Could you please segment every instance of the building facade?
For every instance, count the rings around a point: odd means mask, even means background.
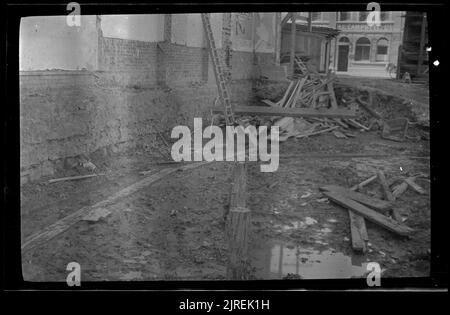
[[[384,77],[390,77],[386,69],[387,64],[391,63],[397,65],[399,48],[401,44],[404,24],[404,11],[385,11],[380,14],[381,26],[369,26],[367,22],[367,17],[370,11],[362,11],[360,12],[312,12],[312,26],[319,26],[330,27],[340,30],[339,35],[333,40],[330,64],[330,68],[338,74],[345,74],[361,76]]]

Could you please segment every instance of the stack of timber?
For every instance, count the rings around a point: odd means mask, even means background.
[[[389,185],[383,172],[379,170],[376,174],[349,189],[347,188],[334,185],[327,185],[320,188],[324,195],[334,203],[347,209],[349,216],[352,244],[353,250],[358,253],[366,253],[369,240],[365,220],[369,220],[379,226],[392,232],[397,235],[407,237],[411,235],[414,230],[403,224],[405,220],[401,217],[395,204],[395,199],[409,187],[410,187],[420,194],[426,194],[425,190],[414,182],[414,179],[425,175],[419,174],[403,179],[401,183],[392,188],[395,182]],[[377,180],[377,178],[386,199],[384,200],[369,196],[361,192],[362,188],[371,183]]]

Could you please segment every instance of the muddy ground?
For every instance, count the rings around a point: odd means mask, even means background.
[[[412,136],[402,143],[381,139],[379,130],[366,132],[352,129],[355,136],[339,140],[331,133],[300,139],[292,138],[280,144],[280,167],[275,173],[261,173],[258,163],[249,163],[248,178],[248,206],[251,210],[250,255],[249,278],[255,279],[339,278],[364,277],[367,262],[379,262],[383,277],[413,277],[428,276],[430,269],[430,189],[429,141],[414,124],[407,133]],[[81,220],[64,232],[38,247],[22,253],[24,279],[30,281],[65,281],[67,276],[66,265],[74,261],[81,265],[82,281],[147,280],[225,280],[229,247],[225,238],[223,214],[229,203],[233,162],[213,162],[191,170],[178,171],[107,207],[110,214],[96,222]],[[93,205],[149,175],[141,175],[140,171],[151,170],[151,174],[175,165],[153,163],[162,159],[160,153],[138,147],[119,154],[107,151],[89,158],[105,176],[48,184],[48,178],[22,186],[22,235],[24,239],[85,206]],[[423,196],[410,188],[393,203],[406,225],[416,230],[410,238],[402,238],[366,220],[369,237],[369,250],[363,256],[352,251],[348,211],[325,199],[318,188],[327,184],[350,187],[370,177],[378,170],[383,170],[388,180],[394,183],[408,175],[423,173],[429,176],[415,180],[427,192]],[[381,94],[377,99],[387,106],[377,109],[385,117],[415,115],[403,102]],[[373,182],[363,189],[363,193],[385,199],[379,182]],[[53,177],[85,174],[86,170],[62,166]],[[348,92],[344,87],[337,95],[340,105]],[[375,154],[371,157],[352,157],[352,155]],[[400,108],[392,112],[393,105]]]
[[[261,173],[257,164],[250,164],[248,175],[249,190],[248,205],[252,212],[251,239],[251,277],[255,279],[304,278],[343,278],[364,275],[366,261],[376,261],[382,266],[384,276],[426,276],[429,272],[430,222],[429,180],[416,180],[427,192],[426,196],[409,189],[396,200],[395,205],[408,226],[417,230],[410,239],[402,239],[368,221],[367,225],[370,241],[369,252],[363,256],[353,254],[351,246],[348,212],[333,203],[323,200],[318,188],[326,184],[335,184],[349,187],[369,177],[377,170],[384,170],[388,180],[420,172],[429,174],[429,160],[415,157],[429,155],[428,141],[398,143],[381,139],[376,132],[359,132],[355,138],[336,139],[331,133],[307,139],[289,140],[281,144],[280,151],[290,157],[280,159],[279,171],[272,173]],[[223,210],[228,206],[232,163],[214,162],[196,169],[178,172],[108,207],[112,214],[95,222],[81,221],[45,244],[23,254],[23,272],[25,280],[38,281],[65,281],[67,274],[66,265],[73,260],[81,264],[83,281],[117,280],[186,279],[225,279],[228,252],[224,232]],[[129,152],[113,158],[106,176],[70,182],[26,184],[22,191],[22,230],[25,238],[84,206],[103,200],[117,191],[143,178],[139,171],[152,169],[156,170],[171,166],[150,164],[156,158],[145,152],[138,154]],[[390,157],[354,158],[332,157],[337,153],[363,153],[386,154]],[[372,183],[364,189],[365,193],[383,198],[380,184]],[[307,153],[318,153],[331,156],[308,158],[294,157]]]

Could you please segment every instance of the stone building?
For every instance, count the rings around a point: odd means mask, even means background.
[[[403,28],[404,22],[404,11],[385,11],[380,14],[381,22],[381,26],[369,26],[366,20],[370,11],[363,11],[359,12],[312,12],[312,25],[317,26],[330,27],[340,30],[339,34],[333,41],[330,61],[332,70],[338,73],[361,76],[390,77],[385,67],[390,63],[397,64],[399,47],[402,41]],[[307,15],[306,11],[303,15]]]

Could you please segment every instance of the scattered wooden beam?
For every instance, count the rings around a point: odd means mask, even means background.
[[[249,272],[247,268],[248,262],[248,238],[250,222],[250,211],[246,206],[246,198],[247,194],[246,189],[246,163],[236,163],[233,173],[233,184],[230,199],[230,209],[227,218],[227,226],[226,230],[229,244],[229,258],[227,268],[227,278],[231,280],[248,280]]]
[[[373,109],[371,108],[373,97],[373,95],[370,95],[373,92],[369,91],[370,99],[371,101],[370,105],[362,101],[361,97],[357,97],[356,99],[359,104],[370,114],[374,117],[378,119],[382,119],[382,116]]]
[[[399,223],[394,220],[379,213],[357,202],[339,194],[335,192],[325,191],[327,192],[323,192],[324,195],[336,203],[348,209],[353,211],[362,216],[366,219],[390,231],[402,236],[408,236],[414,230]]]
[[[350,219],[350,223],[352,243],[352,247],[356,252],[360,252],[365,253],[367,250],[367,244],[369,239],[365,222],[364,218],[358,214],[350,210],[348,210],[349,215]],[[377,178],[377,175],[375,175],[350,188],[351,191],[356,191],[363,188],[363,187],[371,182]]]
[[[349,123],[355,127],[358,128],[368,131],[371,129],[361,124],[355,120],[353,119],[348,119]]]
[[[377,176],[378,174],[378,178],[381,184],[385,195],[387,200],[392,202],[393,201],[395,200],[389,187],[388,183],[384,174],[382,171],[378,171]]]
[[[157,173],[149,176],[117,192],[108,198],[93,205],[84,207],[43,229],[33,234],[25,239],[21,246],[22,253],[35,248],[45,243],[68,229],[83,218],[87,214],[91,211],[97,208],[103,208],[108,207],[127,196],[128,196],[152,184],[177,171],[197,168],[211,162],[197,162],[199,163],[186,165],[176,168],[170,168],[164,169]]]
[[[352,247],[356,252],[360,252],[365,253],[367,250],[367,246],[366,242],[368,241],[368,236],[364,218],[350,210],[348,210],[348,215],[349,213],[351,231]]]
[[[393,188],[393,192],[392,194],[396,200],[396,198],[397,198],[403,193],[407,190],[408,186],[408,185],[404,180],[403,182]]]
[[[392,193],[390,189],[387,181],[383,172],[382,171],[378,171],[378,178],[380,182],[384,192],[385,196],[388,201],[393,202],[395,201],[395,198]],[[397,210],[398,209],[393,208],[392,210],[392,214],[394,218],[397,222],[402,222],[402,219],[400,215]]]
[[[342,118],[349,118],[356,117],[355,112],[350,110],[344,109],[333,109],[319,110],[307,108],[285,108],[275,107],[253,106],[238,106],[234,108],[234,113],[237,115],[249,115],[272,116],[279,116],[302,117],[319,117]],[[223,113],[223,107],[213,107],[213,113]]]
[[[356,185],[350,188],[350,190],[355,191],[362,189],[363,187],[367,185],[373,181],[377,179],[378,176],[376,175],[374,175],[369,178],[365,180],[359,184]]]
[[[47,182],[52,183],[64,181],[69,181],[82,179],[94,177],[101,176],[105,175],[105,173],[101,173],[97,174],[93,174],[76,176],[66,177],[54,179],[51,179]]]
[[[421,194],[425,194],[426,193],[425,190],[416,183],[415,183],[414,179],[415,179],[414,177],[410,177],[404,180],[411,188],[413,188],[417,193]]]
[[[298,82],[296,90],[294,90],[293,98],[288,100],[288,101],[285,106],[285,107],[290,108],[294,108],[296,104],[297,100],[303,86],[306,81],[306,77],[304,77]]]
[[[386,201],[371,197],[361,193],[354,191],[335,185],[328,185],[319,188],[323,191],[330,191],[335,192],[341,195],[356,201],[360,203],[378,211],[384,213],[391,209],[391,203]]]

